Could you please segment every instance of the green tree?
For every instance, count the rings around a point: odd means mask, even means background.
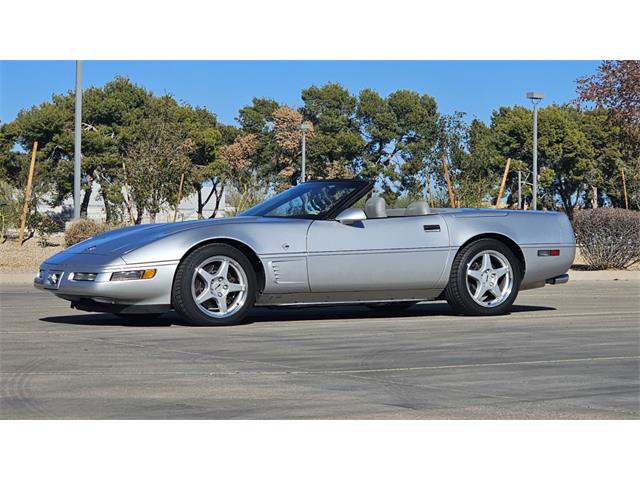
[[[301,95],[303,102],[302,113],[305,121],[310,122],[314,128],[314,134],[307,143],[307,173],[310,178],[326,178],[329,171],[333,177],[351,176],[356,170],[356,162],[360,155],[365,142],[360,134],[357,116],[357,98],[353,96],[343,87],[336,83],[328,83],[320,87],[312,86],[303,90]]]
[[[43,202],[53,205],[60,205],[72,192],[72,180],[73,164],[69,161],[72,154],[73,103],[68,95],[53,95],[51,102],[46,102],[27,110],[20,111],[15,120],[3,126],[4,134],[4,146],[0,163],[5,178],[12,186],[20,191],[24,189],[34,142],[38,141],[38,149],[36,157],[36,170],[33,186],[33,197],[38,200],[30,204],[37,210],[38,203]]]
[[[640,209],[640,60],[624,60],[622,61],[605,61],[598,67],[598,71],[593,75],[577,79],[578,86],[577,91],[578,95],[577,104],[582,107],[591,104],[605,108],[607,113],[609,140],[617,143],[620,154],[617,164],[617,172],[611,172],[610,165],[606,165],[605,178],[614,179],[618,186],[611,184],[607,185],[607,195],[615,206],[623,206],[620,169],[624,169],[626,175],[631,207]]]
[[[433,167],[434,151],[438,138],[439,117],[434,98],[406,90],[401,90],[391,93],[387,98],[383,98],[375,91],[367,89],[360,92],[357,114],[359,123],[366,143],[358,165],[358,172],[363,176],[377,180],[382,188],[384,196],[391,201],[403,194],[411,198],[419,198],[424,190]]]
[[[454,136],[459,142],[451,156],[452,164],[452,175],[455,186],[456,199],[462,207],[478,208],[483,206],[486,201],[494,202],[504,166],[495,151],[491,129],[479,120],[474,119],[469,126],[463,125],[458,126],[459,132]]]
[[[122,220],[124,198],[123,193],[124,179],[122,162],[128,147],[139,128],[152,96],[150,92],[123,77],[117,77],[100,88],[90,88],[85,91],[83,97],[83,136],[82,140],[83,156],[82,160],[84,195],[82,204],[81,215],[85,216],[93,186],[94,179],[100,186],[99,194],[104,203],[107,223],[117,223]]]
[[[610,121],[609,113],[606,108],[599,107],[589,110],[582,110],[575,109],[570,112],[580,129],[586,136],[593,150],[593,168],[587,179],[592,189],[588,194],[591,205],[595,201],[599,205],[604,205],[607,199],[614,207],[624,207],[623,191],[621,187],[620,170],[624,168],[623,153],[624,146],[620,143],[619,128]]]
[[[108,221],[116,221],[122,206],[122,170],[121,157],[127,142],[141,121],[145,106],[150,97],[149,93],[124,78],[118,77],[101,88],[92,87],[85,90],[83,99],[82,180],[83,195],[81,203],[81,215],[86,216],[88,204],[96,181],[100,183]],[[51,101],[20,112],[14,121],[3,126],[4,136],[0,168],[16,189],[24,188],[31,149],[34,141],[38,141],[37,166],[34,187],[35,198],[45,201],[53,206],[58,206],[72,194],[73,179],[74,100],[73,92],[62,95],[54,95]]]
[[[270,184],[276,181],[277,172],[273,161],[275,154],[276,147],[273,137],[273,114],[281,105],[277,102],[273,100],[264,98],[253,98],[252,104],[244,107],[239,110],[239,114],[237,118],[242,134],[249,134],[254,135],[256,143],[256,152],[254,156],[252,164],[258,176]]]
[[[547,208],[556,208],[557,200],[568,215],[572,215],[573,209],[579,204],[584,202],[587,190],[595,173],[594,152],[586,136],[575,119],[571,108],[552,105],[539,111],[539,134],[538,147],[539,181],[541,204]],[[496,150],[502,161],[511,158],[529,165],[532,153],[532,113],[522,107],[502,107],[492,115],[492,128]]]
[[[184,112],[174,99],[168,96],[152,99],[147,106],[144,118],[137,133],[127,148],[127,166],[132,197],[137,209],[136,223],[140,223],[144,210],[149,213],[151,223],[155,223],[157,215],[165,205],[175,200],[179,186],[181,174],[187,174],[191,165],[189,156],[194,146],[184,121]]]
[[[215,115],[204,108],[199,107],[192,109],[187,106],[183,106],[188,119],[185,123],[194,146],[190,153],[190,159],[193,166],[190,177],[191,189],[197,193],[197,212],[198,218],[203,218],[203,210],[213,198],[214,202],[211,218],[216,217],[225,189],[225,173],[224,162],[218,157],[218,150],[223,141],[223,135]],[[207,183],[212,187],[208,194],[204,195],[204,187]]]

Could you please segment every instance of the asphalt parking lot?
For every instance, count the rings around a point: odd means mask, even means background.
[[[7,419],[401,419],[497,419],[640,418],[640,281],[582,281],[520,293],[513,314],[492,318],[453,317],[445,303],[425,303],[393,316],[358,307],[291,310],[255,310],[248,325],[222,328],[194,328],[181,325],[172,313],[152,322],[141,323],[104,314],[88,314],[69,309],[67,303],[27,285],[1,285],[0,358],[0,418]]]

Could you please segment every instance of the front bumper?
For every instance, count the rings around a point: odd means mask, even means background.
[[[105,307],[105,311],[117,311],[126,307],[137,306],[141,307],[164,306],[168,309],[171,303],[171,289],[178,261],[156,264],[95,265],[77,264],[51,264],[45,263],[41,265],[39,274],[34,280],[34,286],[39,289],[50,292],[58,297],[72,302],[76,307],[88,310],[100,311],[100,306]],[[153,268],[157,270],[156,275],[152,278],[146,279],[119,281],[110,281],[112,272],[127,270],[139,270]],[[73,279],[73,272],[96,273],[94,281],[82,281]]]

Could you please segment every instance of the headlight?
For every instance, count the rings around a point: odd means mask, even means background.
[[[156,269],[148,269],[144,270],[122,271],[112,273],[110,281],[125,281],[129,280],[150,279],[154,277],[156,273]]]
[[[72,278],[72,280],[77,281],[95,281],[95,279],[97,275],[96,273],[78,272],[74,272]]]

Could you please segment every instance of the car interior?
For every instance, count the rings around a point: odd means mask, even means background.
[[[405,208],[387,209],[385,200],[382,197],[374,196],[367,200],[364,206],[364,209],[367,219],[376,219],[392,217],[404,217],[429,215],[431,212],[430,208],[427,202],[423,200],[413,202]]]

